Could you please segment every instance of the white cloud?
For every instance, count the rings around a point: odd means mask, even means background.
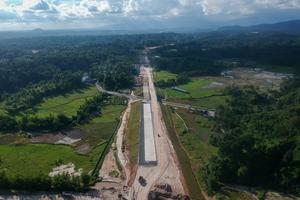
[[[6,4],[4,0],[0,0],[0,9],[4,9],[6,6]]]
[[[255,3],[260,6],[262,6],[266,8],[270,8],[270,7],[274,8],[283,9],[295,9],[300,8],[300,0],[255,0]]]
[[[255,11],[255,7],[253,3],[253,2],[245,0],[203,0],[199,3],[202,7],[203,13],[208,16],[211,15],[216,15],[220,14],[225,15],[234,15],[238,17],[240,16],[253,14]]]
[[[4,3],[7,2],[19,2],[22,0],[0,0],[0,23],[5,25],[15,23],[19,23],[23,25],[27,23],[42,23],[49,26],[48,22],[55,22],[51,25],[55,28],[55,24],[68,24],[72,23],[88,25],[94,25],[121,23],[140,22],[142,26],[148,23],[174,23],[174,26],[180,26],[183,21],[187,21],[195,23],[199,21],[204,22],[218,21],[233,20],[247,18],[254,18],[263,13],[274,13],[274,16],[279,11],[283,11],[287,13],[291,11],[299,11],[300,18],[300,0],[23,0],[22,3]],[[11,21],[8,24],[8,19]]]

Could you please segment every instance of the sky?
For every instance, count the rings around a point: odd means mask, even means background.
[[[0,0],[0,31],[11,30],[25,30],[38,28],[49,29],[91,29],[134,30],[161,29],[183,28],[204,29],[209,29],[227,25],[245,25],[265,23],[270,23],[295,19],[300,19],[300,0]]]

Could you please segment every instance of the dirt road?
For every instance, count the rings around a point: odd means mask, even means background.
[[[155,184],[162,183],[167,183],[171,185],[174,192],[178,193],[183,194],[185,193],[181,181],[181,174],[179,169],[175,161],[176,159],[176,155],[170,140],[169,140],[166,129],[163,119],[159,102],[158,102],[152,76],[152,69],[148,68],[142,67],[143,73],[148,80],[149,91],[151,99],[150,102],[152,107],[153,123],[154,128],[155,140],[157,155],[157,159],[158,163],[157,166],[139,166],[138,168],[137,175],[133,187],[134,187],[135,199],[142,200],[146,200],[151,189]],[[142,176],[146,179],[147,185],[142,187],[137,179]]]

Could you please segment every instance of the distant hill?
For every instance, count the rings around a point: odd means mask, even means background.
[[[272,32],[276,31],[281,32],[300,32],[300,20],[292,20],[290,21],[280,22],[272,24],[262,24],[250,26],[228,26],[222,27],[217,30],[221,31],[239,31],[244,32],[242,31],[261,32]]]
[[[43,31],[43,29],[39,28],[35,28],[37,29],[33,29],[32,31],[37,32]]]

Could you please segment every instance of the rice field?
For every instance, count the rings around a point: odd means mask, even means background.
[[[26,112],[31,112],[35,113],[38,117],[43,117],[51,115],[63,114],[69,117],[76,115],[76,113],[80,106],[84,104],[87,99],[91,98],[97,94],[98,92],[96,88],[97,87],[91,87],[86,89],[74,91],[74,92],[61,95],[44,99],[44,101],[36,106],[31,110],[27,110]]]

